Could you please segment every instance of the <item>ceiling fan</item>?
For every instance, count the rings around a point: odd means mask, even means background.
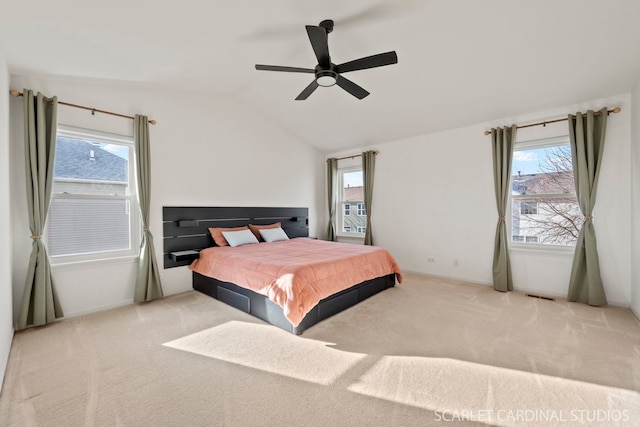
[[[315,79],[294,99],[299,100],[306,100],[319,86],[328,87],[336,84],[357,98],[362,99],[370,93],[350,80],[340,75],[347,72],[389,65],[398,63],[396,52],[392,51],[365,57],[337,65],[331,62],[328,46],[328,34],[333,31],[334,24],[333,20],[324,20],[317,26],[306,26],[306,30],[318,63],[314,69],[283,66],[255,64],[255,68],[259,70],[289,72],[306,73],[315,74]]]

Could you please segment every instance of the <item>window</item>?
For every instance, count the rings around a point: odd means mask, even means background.
[[[344,236],[363,237],[364,229],[366,225],[366,220],[363,200],[364,196],[362,171],[361,167],[352,167],[348,168],[343,168],[338,170],[338,204],[343,207],[338,211],[342,213],[337,219],[337,229],[340,230],[339,235]],[[352,207],[356,207],[356,215],[351,215]]]
[[[520,213],[523,215],[537,215],[538,212],[537,203],[536,201],[522,201],[520,204]]]
[[[512,235],[512,242],[519,242],[525,244],[533,244],[566,246],[574,246],[583,221],[583,217],[579,208],[576,197],[572,167],[572,158],[568,137],[523,142],[516,144],[513,160],[511,219]]]
[[[358,233],[365,233],[366,231],[366,227],[364,226],[359,226],[357,227]]]
[[[63,126],[59,126],[57,135],[52,194],[47,221],[46,234],[49,254],[53,263],[58,262],[101,259],[138,254],[140,222],[136,198],[133,163],[133,139],[129,137]]]

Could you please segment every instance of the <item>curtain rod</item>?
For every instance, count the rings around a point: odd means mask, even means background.
[[[555,123],[568,120],[568,117],[547,121],[540,122],[524,125],[519,125],[518,124],[517,129],[530,127],[537,126],[541,126],[539,125],[545,126],[548,124]],[[608,110],[607,114],[614,113],[618,113],[621,111],[621,107],[616,107],[611,110]],[[492,131],[486,131],[485,130],[484,135],[490,135]],[[599,111],[594,113],[596,116],[601,114]]]
[[[347,156],[334,159],[337,160],[352,159],[358,157],[362,157],[362,154],[355,154],[357,155]],[[378,150],[373,150],[374,155],[380,154]],[[327,161],[329,160],[328,158]]]
[[[92,112],[92,114],[96,112],[125,118],[134,119],[134,117],[132,116],[111,112],[94,108],[79,105],[65,102],[61,101],[58,101],[58,104],[87,110]],[[19,97],[24,95],[17,90],[13,90],[9,90],[10,96]],[[156,120],[147,120],[150,124],[154,125],[157,123]],[[48,101],[51,101],[51,98],[47,98],[43,98]]]

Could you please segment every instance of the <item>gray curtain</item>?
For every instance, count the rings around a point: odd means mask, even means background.
[[[600,273],[595,231],[592,214],[595,205],[597,188],[603,153],[607,118],[607,108],[603,108],[597,116],[590,110],[584,116],[579,112],[574,116],[568,118],[574,177],[577,197],[584,219],[576,244],[567,299],[571,301],[576,301],[595,306],[607,305],[607,301]]]
[[[56,292],[46,248],[41,238],[44,231],[53,182],[55,150],[57,127],[57,97],[47,101],[40,92],[34,99],[33,91],[25,89],[23,93],[24,103],[24,121],[26,182],[29,222],[32,241],[32,249],[28,266],[24,292],[18,322],[18,330],[31,326],[38,326],[50,323],[64,315]]]
[[[511,191],[510,184],[513,154],[516,137],[517,125],[512,125],[511,128],[495,128],[491,130],[495,193],[498,215],[498,220],[496,230],[492,271],[493,275],[493,289],[504,292],[513,290],[512,277],[508,248],[509,234],[506,228],[505,217],[509,195]]]
[[[366,226],[364,242],[365,245],[373,245],[373,240],[371,222],[371,213],[375,165],[375,161],[376,151],[367,151],[362,153],[362,168],[364,192],[364,202],[366,213]]]
[[[140,250],[138,271],[135,288],[134,302],[150,301],[163,296],[159,270],[154,250],[153,237],[148,226],[149,222],[150,200],[151,189],[148,117],[141,115],[135,115],[134,122],[134,139],[139,202],[143,229]]]
[[[327,161],[327,180],[328,198],[329,220],[326,235],[326,240],[331,241],[336,241],[335,221],[337,197],[337,163],[339,161],[335,158],[329,158]]]

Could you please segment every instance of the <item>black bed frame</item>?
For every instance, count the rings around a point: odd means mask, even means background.
[[[200,250],[215,245],[208,232],[208,227],[234,227],[249,224],[270,224],[279,221],[289,237],[308,237],[308,208],[213,207],[163,207],[164,253],[164,269],[190,264],[197,257]],[[283,309],[265,296],[231,283],[222,281],[193,272],[193,288],[214,298],[294,334],[301,334],[305,329],[378,293],[395,285],[395,274],[391,274],[363,282],[321,300],[303,319],[295,328],[284,315]]]
[[[321,300],[303,319],[298,326],[294,327],[284,315],[283,309],[265,296],[228,282],[224,282],[193,272],[193,288],[227,304],[292,333],[299,335],[306,329],[327,318],[361,302],[367,298],[395,285],[395,274],[389,275],[366,281]]]

